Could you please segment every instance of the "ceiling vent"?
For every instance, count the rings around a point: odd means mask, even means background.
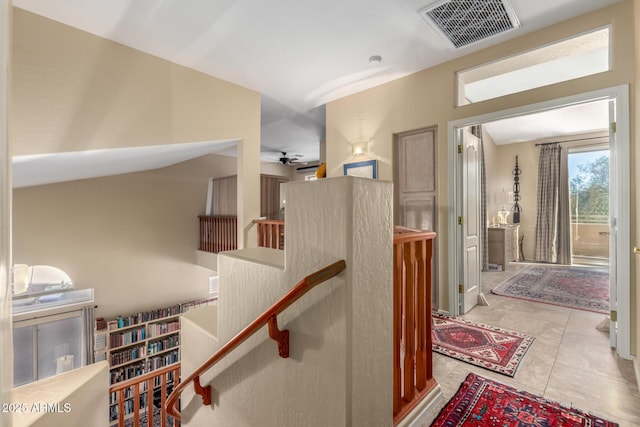
[[[519,27],[519,23],[509,0],[445,0],[419,10],[420,15],[429,23],[456,48],[461,48]]]

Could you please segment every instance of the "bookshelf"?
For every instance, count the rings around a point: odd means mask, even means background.
[[[213,303],[218,299],[214,297],[175,305],[145,312],[140,312],[106,321],[100,318],[96,319],[96,328],[94,332],[94,361],[107,360],[110,366],[110,384],[113,385],[179,362],[180,358],[180,316],[191,308]],[[110,426],[118,422],[118,402],[116,393],[110,393]],[[133,415],[133,386],[125,394],[124,411],[126,419]],[[159,385],[151,391],[155,398],[161,391]],[[146,383],[142,383],[141,395],[147,393]],[[147,408],[143,406],[140,410],[141,415]],[[142,404],[147,401],[141,399]]]

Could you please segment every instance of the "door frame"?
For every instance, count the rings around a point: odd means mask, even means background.
[[[448,194],[450,203],[447,215],[448,219],[448,272],[449,314],[459,315],[459,301],[458,287],[461,279],[458,266],[462,260],[460,242],[461,227],[457,225],[457,217],[463,212],[459,196],[461,171],[457,161],[458,129],[504,118],[526,115],[547,110],[551,110],[577,104],[604,99],[616,99],[616,145],[615,149],[617,178],[617,212],[616,225],[619,230],[616,247],[615,271],[617,276],[617,353],[622,358],[631,359],[631,343],[630,282],[631,278],[630,205],[630,127],[629,104],[629,86],[625,84],[607,88],[479,115],[448,122],[448,175],[449,183]]]

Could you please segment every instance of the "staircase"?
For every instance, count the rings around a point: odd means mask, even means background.
[[[197,377],[203,390],[210,386],[210,403],[203,405],[192,384],[185,384],[180,399],[180,417],[183,426],[394,426],[393,236],[392,217],[392,187],[390,183],[351,177],[341,177],[316,181],[288,184],[286,250],[255,248],[225,252],[218,254],[218,306],[192,310],[184,317],[182,327],[182,375],[184,380],[221,349],[227,354],[210,369]],[[346,270],[302,297],[277,316],[277,328],[270,328],[277,336],[277,330],[289,329],[289,358],[278,357],[279,345],[269,338],[269,330],[263,327],[228,353],[225,346],[238,337],[238,333],[252,324],[304,277],[339,260],[345,260]],[[429,400],[437,399],[441,393],[433,380]],[[409,425],[414,417],[409,416],[404,424]]]

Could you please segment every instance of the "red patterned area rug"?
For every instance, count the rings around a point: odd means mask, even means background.
[[[607,269],[586,267],[570,267],[534,265],[527,267],[512,277],[502,282],[492,290],[494,294],[589,311],[607,314],[609,313],[609,275]]]
[[[433,350],[444,355],[502,374],[513,377],[520,363],[533,342],[534,337],[517,332],[483,324],[475,323],[461,318],[444,316],[434,313],[432,330]]]
[[[548,400],[541,396],[534,395],[471,373],[467,377],[451,400],[445,406],[433,422],[430,427],[485,426],[508,426],[527,427],[576,426],[611,427],[619,425],[577,409],[566,407],[556,402]]]

